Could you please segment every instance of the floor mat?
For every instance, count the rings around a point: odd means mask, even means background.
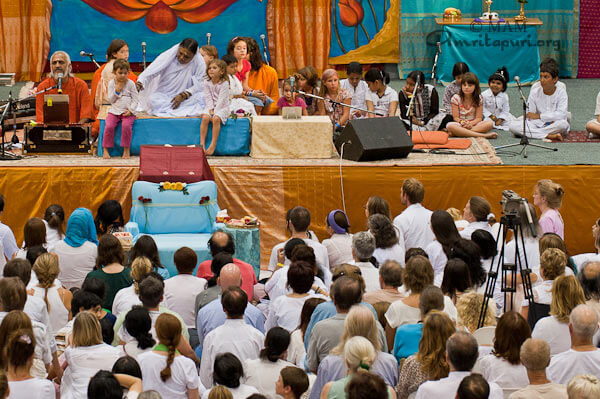
[[[589,137],[589,133],[586,131],[570,131],[565,138],[561,141],[556,140],[552,140],[552,142],[573,143],[583,143],[587,142],[594,143],[600,143],[600,137],[596,136]]]

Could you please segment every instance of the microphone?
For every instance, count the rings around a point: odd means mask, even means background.
[[[207,45],[210,45],[211,35],[211,34],[209,31],[207,34],[206,32],[207,41]]]
[[[442,43],[438,42],[435,44],[437,45],[438,53],[440,54],[442,53],[441,44]]]
[[[290,81],[292,92],[292,94],[295,90],[295,76],[293,75],[291,75],[289,79]]]
[[[270,65],[267,55],[267,48],[265,38],[266,38],[265,34],[261,34],[260,37],[261,40],[263,45],[263,56],[268,65]]]
[[[520,78],[519,76],[515,76],[514,79],[517,84],[519,92],[519,93],[524,104],[527,104],[527,100],[525,98],[524,94],[523,94],[521,85]]]
[[[146,42],[145,41],[141,42],[141,43],[143,59],[143,68],[146,69]]]
[[[62,85],[63,73],[58,73],[57,75],[58,81],[58,85],[57,83],[58,89],[58,93],[61,94],[62,94]]]
[[[93,53],[89,53],[84,51],[85,50],[81,50],[80,52],[80,56],[83,57],[93,57],[94,55]]]
[[[518,86],[519,85],[520,87],[521,81],[520,83],[520,78],[519,76],[515,76],[514,79]]]

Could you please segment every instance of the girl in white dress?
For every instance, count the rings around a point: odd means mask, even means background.
[[[241,109],[244,114],[249,114],[253,116],[257,115],[254,105],[251,103],[243,93],[243,87],[241,82],[236,76],[238,64],[238,60],[232,54],[226,54],[221,59],[227,64],[227,72],[229,80],[230,98],[230,112],[238,114]]]
[[[230,92],[227,71],[227,66],[224,61],[214,59],[210,62],[207,67],[208,82],[204,84],[206,103],[204,109],[200,112],[202,119],[200,133],[200,146],[205,149],[205,144],[208,131],[208,124],[212,122],[212,142],[206,150],[206,155],[212,155],[215,151],[221,126],[225,124],[230,113]]]
[[[65,237],[64,229],[64,225],[65,215],[64,210],[62,206],[57,204],[51,204],[46,210],[44,214],[44,222],[46,225],[46,242],[49,249],[53,248],[56,243],[61,240]]]
[[[493,122],[493,128],[508,131],[510,123],[516,119],[510,112],[510,108],[508,95],[505,93],[509,76],[507,69],[502,67],[489,77],[488,83],[490,87],[482,93],[483,101],[483,112],[484,120],[488,120]]]
[[[215,386],[220,385],[229,389],[234,399],[245,399],[251,395],[260,393],[255,387],[248,385],[242,383],[244,376],[244,369],[242,363],[234,354],[228,352],[226,353],[222,353],[217,355],[214,362],[213,380]],[[206,390],[202,395],[202,399],[208,399],[210,391]]]
[[[33,270],[36,274],[39,282],[33,288],[34,296],[43,298],[49,314],[49,328],[53,335],[54,335],[68,323],[72,297],[72,293],[68,290],[57,284],[56,279],[60,271],[58,263],[58,257],[54,254],[48,253],[44,253],[37,258],[33,266]]]
[[[54,384],[50,380],[38,378],[35,378],[31,375],[30,370],[33,364],[36,340],[31,329],[20,329],[13,332],[10,337],[4,353],[7,357],[7,376],[11,399],[39,398],[44,399],[55,399],[55,394]]]

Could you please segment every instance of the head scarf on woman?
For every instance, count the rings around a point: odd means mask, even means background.
[[[91,212],[85,208],[77,208],[70,216],[67,223],[66,235],[64,239],[65,243],[72,247],[81,247],[87,240],[97,245],[99,244],[97,239],[95,223]]]

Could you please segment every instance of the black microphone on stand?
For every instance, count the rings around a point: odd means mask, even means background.
[[[58,73],[57,76],[58,81],[57,83],[58,93],[61,94],[62,94],[62,85],[63,73]]]
[[[142,50],[143,62],[143,69],[146,69],[146,43],[145,41],[141,43]]]

